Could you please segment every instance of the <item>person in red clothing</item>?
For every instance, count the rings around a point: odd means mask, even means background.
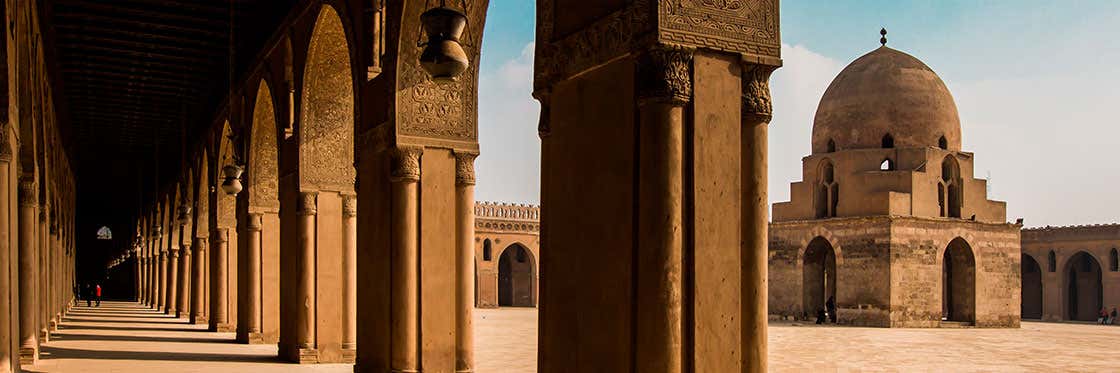
[[[98,283],[95,287],[96,307],[100,306],[102,294],[102,290],[99,284]]]

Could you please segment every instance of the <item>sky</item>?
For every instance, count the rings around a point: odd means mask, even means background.
[[[769,192],[770,202],[789,201],[789,183],[801,179],[801,158],[809,154],[812,119],[824,89],[846,64],[879,46],[879,28],[886,27],[889,46],[918,57],[939,74],[955,97],[961,119],[964,150],[975,153],[975,178],[989,179],[989,199],[1007,201],[1007,220],[1023,217],[1027,227],[1120,222],[1120,94],[1120,6],[1114,1],[1039,1],[1033,0],[965,1],[934,0],[918,1],[807,1],[781,0],[782,67],[773,74],[771,84],[775,115],[770,125]],[[481,154],[477,162],[477,200],[536,204],[539,200],[539,139],[536,132],[540,104],[531,98],[535,12],[533,0],[491,0],[484,34],[479,87],[479,116]]]

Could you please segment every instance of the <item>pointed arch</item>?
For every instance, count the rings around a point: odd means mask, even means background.
[[[943,159],[941,170],[941,179],[938,186],[938,194],[941,217],[961,218],[961,210],[963,203],[963,182],[961,178],[959,163],[954,156],[950,154]]]
[[[303,84],[299,125],[297,129],[299,140],[299,173],[301,189],[352,191],[356,172],[353,165],[354,103],[354,91],[348,42],[341,18],[332,6],[323,6],[317,18],[311,37],[302,80]]]
[[[537,294],[533,291],[536,287],[532,284],[536,279],[536,259],[529,248],[520,243],[516,242],[504,248],[499,256],[498,271],[498,289],[499,307],[532,307],[536,305]]]
[[[831,160],[826,157],[820,161],[818,168],[818,180],[815,186],[814,208],[816,212],[816,218],[822,218],[837,217],[836,213],[839,195],[838,190],[838,183],[835,176],[835,169]]]
[[[1085,251],[1080,251],[1066,260],[1062,274],[1063,306],[1065,320],[1092,321],[1097,319],[1098,312],[1103,306],[1103,294],[1102,273],[1100,264],[1096,257]]]
[[[947,150],[948,148],[948,144],[947,140],[945,136],[941,136],[938,140],[938,148]]]
[[[244,172],[249,184],[244,188],[248,195],[249,205],[254,208],[279,208],[278,155],[279,144],[277,133],[278,129],[271,90],[268,83],[265,79],[261,79],[256,94],[254,103],[248,148],[248,166]]]
[[[826,304],[830,298],[834,303],[837,288],[836,263],[836,252],[831,242],[822,236],[817,236],[807,245],[802,258],[802,277],[803,315],[810,318],[820,310],[826,310]]]
[[[972,248],[964,238],[957,237],[950,242],[946,248],[942,260],[942,303],[943,319],[950,321],[965,322],[974,322],[976,311],[976,262]]]
[[[1021,293],[1021,317],[1025,319],[1041,319],[1043,310],[1042,304],[1043,300],[1042,269],[1038,262],[1030,255],[1023,253],[1021,256],[1021,274],[1022,278]]]
[[[1112,248],[1109,252],[1109,270],[1113,272],[1120,271],[1120,255],[1118,252],[1117,248]]]
[[[888,133],[883,136],[883,137],[881,141],[881,147],[884,148],[894,148],[894,139],[892,135]]]

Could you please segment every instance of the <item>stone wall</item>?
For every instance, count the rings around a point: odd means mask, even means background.
[[[1101,271],[1101,305],[1108,308],[1120,307],[1120,271],[1113,271],[1112,250],[1120,250],[1120,224],[1102,224],[1058,227],[1045,227],[1024,229],[1022,237],[1022,250],[1023,260],[1034,260],[1041,271],[1039,275],[1029,279],[1024,278],[1024,287],[1037,291],[1037,287],[1041,287],[1040,305],[1036,304],[1030,306],[1041,307],[1043,320],[1053,321],[1071,319],[1067,313],[1067,289],[1066,276],[1071,257],[1083,252],[1090,255],[1099,264]],[[1053,251],[1053,262],[1049,257]],[[1027,283],[1028,280],[1038,281],[1033,283]]]

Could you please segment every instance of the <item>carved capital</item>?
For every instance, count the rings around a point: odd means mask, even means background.
[[[742,101],[741,116],[743,121],[755,124],[769,123],[772,117],[772,101],[769,86],[770,75],[775,70],[776,66],[756,64],[744,64],[741,81],[742,91]]]
[[[456,185],[475,185],[476,181],[475,173],[474,162],[478,155],[477,153],[463,152],[455,152],[454,154],[456,161]]]
[[[391,156],[391,165],[390,178],[392,182],[414,182],[419,181],[421,172],[420,165],[420,157],[423,152],[423,147],[407,146],[402,146],[393,150]]]
[[[352,218],[357,216],[357,196],[353,194],[342,194],[342,212],[344,218]]]
[[[175,247],[173,247],[169,249],[169,253],[170,257],[174,259],[179,257],[179,248]]]
[[[684,105],[692,99],[692,73],[693,51],[685,48],[666,46],[657,46],[647,51],[639,58],[637,67],[638,75],[638,98],[644,101],[667,102],[678,105]]]
[[[246,228],[248,232],[260,232],[262,229],[263,221],[263,214],[257,213],[251,213],[247,215],[247,221]]]
[[[34,178],[24,177],[19,179],[19,202],[22,207],[37,207],[38,204],[37,191],[35,184]]]
[[[214,238],[213,243],[224,243],[228,242],[226,235],[228,230],[227,228],[217,228],[212,232],[211,236]]]
[[[297,204],[297,214],[302,216],[315,215],[317,214],[317,192],[301,192],[298,197]]]
[[[195,240],[196,242],[194,246],[195,251],[200,255],[204,253],[208,245],[208,238],[204,237],[196,237]]]
[[[0,126],[0,162],[10,162],[13,158],[13,150],[9,140],[10,137],[9,132],[10,127],[6,124]]]

